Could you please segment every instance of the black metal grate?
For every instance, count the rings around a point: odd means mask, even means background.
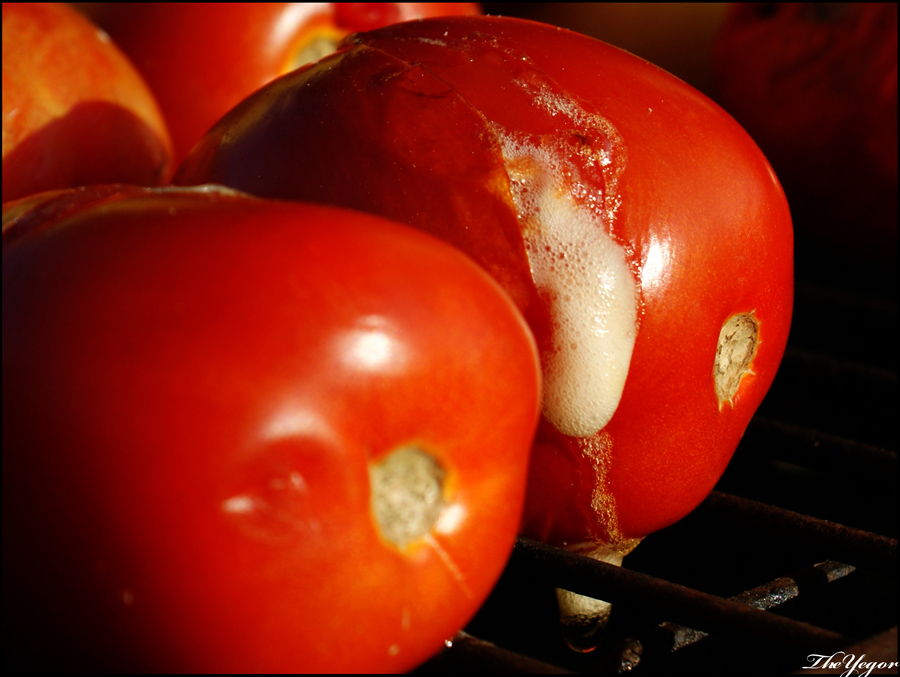
[[[500,581],[480,613],[446,650],[416,671],[422,673],[547,672],[665,674],[732,673],[745,674],[842,674],[849,664],[832,671],[815,666],[811,654],[836,655],[833,661],[897,662],[897,264],[847,261],[846,257],[801,241],[798,246],[795,316],[788,350],[776,381],[714,493],[693,513],[672,527],[647,537],[620,568],[521,538]],[[580,655],[566,648],[557,626],[554,586],[611,601],[614,609],[607,639],[596,651]],[[871,674],[897,673],[896,662],[891,669],[874,669]]]

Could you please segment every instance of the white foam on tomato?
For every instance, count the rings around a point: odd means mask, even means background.
[[[552,349],[541,355],[545,390],[542,413],[562,433],[576,437],[593,436],[609,422],[618,407],[626,381],[637,331],[639,296],[636,277],[629,264],[626,248],[611,235],[612,222],[619,203],[617,194],[603,195],[601,186],[614,187],[617,176],[612,167],[604,180],[591,182],[580,167],[603,174],[615,160],[611,155],[615,130],[604,120],[594,120],[571,103],[567,109],[544,93],[533,100],[562,118],[560,135],[536,139],[494,127],[502,149],[536,287],[550,303],[552,321]],[[580,148],[572,145],[572,135],[580,130],[597,142]],[[579,163],[573,163],[573,153],[580,155]],[[567,130],[565,117],[573,127]]]

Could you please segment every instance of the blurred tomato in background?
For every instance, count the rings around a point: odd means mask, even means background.
[[[154,186],[167,182],[172,172],[171,145],[166,125],[150,90],[129,61],[104,33],[63,3],[4,3],[2,10],[3,39],[2,56],[2,148],[3,166],[2,198],[4,202],[46,190],[74,187],[95,183],[118,182]]]
[[[786,189],[798,229],[812,241],[868,258],[897,260],[897,3],[765,3],[733,5],[716,40],[713,63],[716,99],[746,128],[765,152]]]
[[[647,60],[708,94],[711,83],[711,67],[710,56],[714,38],[730,3],[484,3],[485,13],[517,16],[567,28],[609,43]]]

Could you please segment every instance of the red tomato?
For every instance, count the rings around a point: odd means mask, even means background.
[[[35,202],[52,223],[13,221],[3,253],[3,600],[5,661],[65,670],[246,672],[405,671],[428,658],[475,613],[500,575],[517,533],[525,490],[528,455],[539,411],[539,363],[532,337],[513,304],[492,279],[454,248],[405,226],[334,208],[262,201],[218,191],[102,189]]]
[[[762,148],[782,179],[797,223],[802,226],[804,234],[839,248],[844,257],[849,253],[871,258],[897,259],[897,3],[735,3],[715,42],[716,99],[744,126]]]
[[[478,14],[478,3],[136,3],[98,4],[86,9],[125,51],[145,77],[159,100],[172,132],[179,163],[200,137],[223,115],[246,96],[278,76],[334,51],[338,42],[350,32],[374,29],[394,22],[450,14]]]
[[[759,149],[733,119],[700,93],[647,62],[585,36],[536,23],[497,17],[444,18],[403,24],[355,36],[346,49],[306,69],[281,78],[241,103],[203,138],[176,174],[176,183],[216,181],[255,194],[352,206],[414,224],[462,248],[496,277],[516,301],[534,331],[541,349],[545,388],[542,422],[534,452],[524,530],[528,535],[577,548],[608,544],[626,551],[636,540],[683,517],[711,491],[774,377],[786,343],[792,308],[792,228],[783,192]]]
[[[167,182],[172,172],[171,144],[166,126],[150,91],[130,63],[105,35],[77,12],[63,4],[25,3],[3,3],[2,94],[2,149],[3,167],[2,198],[4,202],[41,191],[97,183],[116,182],[157,185]]]

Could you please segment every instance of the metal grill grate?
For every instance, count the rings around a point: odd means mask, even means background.
[[[646,538],[620,568],[521,538],[497,587],[478,615],[444,652],[417,670],[421,673],[474,672],[548,672],[666,674],[730,673],[747,674],[843,674],[857,660],[856,674],[866,673],[866,662],[897,662],[897,347],[896,265],[850,264],[836,255],[799,242],[794,326],[782,369],[715,492],[693,513],[674,526]],[[557,625],[554,586],[612,601],[614,610],[607,640],[594,652],[579,655],[565,647]],[[845,661],[830,671],[810,656],[837,653],[832,661]],[[896,663],[889,669],[874,668],[870,674],[896,673]]]

